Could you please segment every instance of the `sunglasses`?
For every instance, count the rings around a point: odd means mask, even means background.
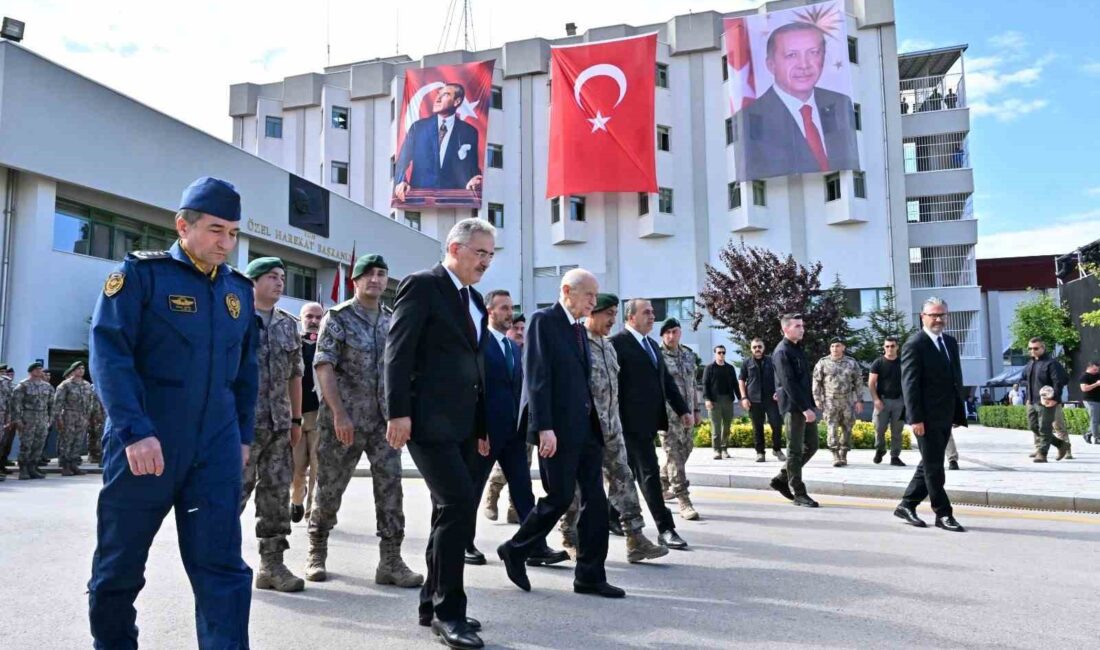
[[[719,355],[724,355],[727,353],[724,351],[717,351],[716,354]]]

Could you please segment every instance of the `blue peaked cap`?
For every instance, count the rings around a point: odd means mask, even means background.
[[[223,180],[211,177],[201,177],[193,182],[183,191],[179,210],[188,209],[208,214],[223,219],[235,222],[241,220],[240,196],[233,184]]]

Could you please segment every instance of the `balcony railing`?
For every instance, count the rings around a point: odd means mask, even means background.
[[[907,200],[907,219],[909,223],[926,223],[974,219],[973,206],[973,196],[968,193],[952,194],[911,198]]]
[[[902,114],[955,109],[966,107],[964,80],[961,72],[942,75],[905,79],[901,80],[899,97]]]
[[[952,311],[948,313],[944,328],[944,332],[957,340],[959,347],[959,358],[982,358],[980,331],[981,333],[981,322],[980,313],[976,311]],[[916,328],[921,327],[921,319],[919,314],[913,314],[913,321]]]
[[[910,173],[970,168],[967,133],[960,132],[903,139],[904,168],[906,173]]]
[[[974,286],[976,282],[976,267],[974,245],[970,244],[951,245],[915,248],[910,248],[910,266],[911,288],[916,289],[968,286]]]

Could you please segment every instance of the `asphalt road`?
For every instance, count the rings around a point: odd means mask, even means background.
[[[667,648],[796,647],[895,648],[902,647],[1095,648],[1100,642],[1100,516],[962,507],[955,514],[971,531],[964,534],[907,527],[891,516],[893,502],[824,496],[820,510],[802,510],[767,492],[699,488],[694,499],[703,520],[678,524],[680,533],[693,547],[646,565],[627,565],[623,539],[612,538],[608,578],[628,591],[627,599],[614,601],[572,594],[570,568],[531,569],[533,592],[524,593],[512,586],[492,551],[515,527],[479,519],[478,545],[491,556],[491,564],[466,570],[471,615],[481,619],[489,648]],[[99,478],[51,479],[0,484],[3,524],[0,533],[0,648],[72,648],[89,647],[85,591],[95,539],[95,502]],[[417,592],[372,583],[377,554],[370,479],[353,480],[331,541],[330,581],[293,595],[254,590],[251,624],[252,648],[435,648],[430,631],[415,624]],[[167,517],[148,560],[147,585],[137,603],[143,648],[195,648],[192,599],[178,555],[172,516]],[[407,538],[404,557],[415,570],[422,571],[429,506],[423,482],[406,479]],[[306,551],[305,525],[295,525],[287,563],[301,575]],[[244,517],[246,559],[254,568],[258,561],[249,510]]]

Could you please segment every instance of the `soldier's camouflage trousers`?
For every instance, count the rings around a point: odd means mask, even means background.
[[[640,503],[633,475],[628,463],[625,442],[621,433],[611,435],[605,434],[605,444],[603,460],[604,477],[608,482],[608,502],[620,515],[620,520],[625,531],[640,531],[644,526],[644,520],[641,512]],[[579,486],[573,501],[561,521],[560,530],[566,537],[575,535],[580,499]]]
[[[368,430],[356,429],[352,445],[346,447],[336,438],[331,412],[324,408],[318,413],[317,426],[319,433],[317,460],[317,485],[309,522],[310,542],[327,543],[328,532],[337,524],[337,516],[345,490],[364,451],[370,463],[376,515],[376,535],[383,539],[401,539],[404,535],[403,493],[401,482],[401,453],[389,445],[385,437],[385,424],[381,421]]]
[[[27,417],[18,433],[19,437],[19,463],[32,466],[43,456],[48,433],[48,424],[43,417],[41,422]]]
[[[676,497],[688,497],[690,483],[687,478],[686,469],[686,464],[693,448],[693,429],[685,427],[681,424],[675,413],[670,413],[669,430],[658,432],[662,448],[665,453],[665,460],[660,469],[661,480]]]
[[[827,424],[827,441],[829,449],[838,450],[849,450],[851,446],[852,430],[856,419],[850,406],[845,408],[825,410],[823,416]]]
[[[257,427],[247,463],[244,470],[240,509],[242,513],[254,489],[255,491],[256,534],[260,555],[281,552],[289,547],[286,537],[291,533],[289,505],[289,492],[293,469],[289,430],[275,431]]]
[[[71,464],[75,464],[79,465],[81,460],[81,451],[83,447],[83,437],[87,427],[86,423],[82,426],[67,425],[63,423],[58,429],[58,457],[59,465]]]

